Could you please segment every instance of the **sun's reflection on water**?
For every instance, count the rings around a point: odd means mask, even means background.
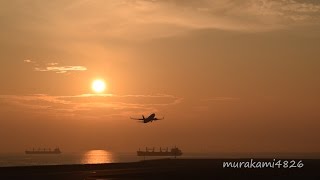
[[[112,163],[113,161],[112,153],[109,152],[104,150],[91,150],[87,152],[83,155],[82,162],[84,164],[95,164],[108,163]]]

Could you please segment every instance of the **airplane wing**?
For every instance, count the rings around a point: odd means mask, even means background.
[[[145,119],[135,118],[130,117],[130,119],[137,120],[143,120]]]
[[[138,123],[146,123],[143,121],[135,121]]]
[[[165,117],[161,118],[156,118],[153,120],[163,120],[164,118]]]

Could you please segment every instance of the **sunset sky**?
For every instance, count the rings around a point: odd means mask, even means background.
[[[133,152],[140,147],[170,147],[175,145],[187,152],[320,152],[320,2],[316,0],[176,0],[56,0],[0,0],[0,152],[23,152],[26,148],[59,146],[62,151],[79,151],[93,149],[102,149],[121,152]],[[139,117],[155,113],[159,117],[165,116],[165,120],[146,124],[138,123],[128,117]],[[106,83],[106,89],[99,93],[92,90],[92,82],[99,79]]]

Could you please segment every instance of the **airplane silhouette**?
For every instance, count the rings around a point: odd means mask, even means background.
[[[137,120],[141,120],[141,123],[148,123],[153,121],[160,120],[164,119],[164,117],[159,119],[160,118],[155,118],[155,113],[153,113],[150,115],[146,118],[145,118],[143,114],[142,117],[143,118],[135,118],[129,117],[132,119]]]

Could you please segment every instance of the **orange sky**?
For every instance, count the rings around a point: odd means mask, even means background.
[[[251,1],[169,0],[142,0],[52,1],[46,0],[24,1],[0,1],[0,152],[19,152],[31,147],[49,147],[60,146],[63,151],[75,151],[93,149],[103,149],[126,152],[133,152],[142,146],[163,147],[178,145],[183,151],[204,152],[319,152],[320,124],[320,35],[320,3],[309,0],[286,0],[282,1],[268,0]],[[140,117],[155,112],[159,117],[166,116],[164,121],[147,124],[140,124],[129,119],[130,116]],[[95,94],[91,89],[91,83],[98,78],[104,79],[107,84],[107,90],[102,94]]]

